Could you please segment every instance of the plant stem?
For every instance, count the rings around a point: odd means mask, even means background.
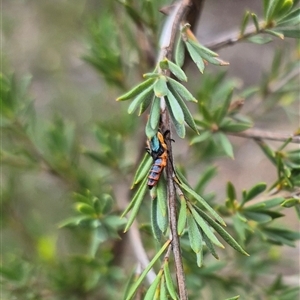
[[[177,282],[179,294],[179,298],[182,300],[187,300],[188,298],[185,280],[179,237],[177,233],[177,220],[176,197],[175,187],[173,179],[174,173],[172,163],[168,163],[166,170],[167,176],[168,206],[169,212],[170,228],[172,239],[172,248],[174,256],[175,265]],[[181,22],[185,21],[187,14],[193,9],[197,9],[198,15],[202,11],[199,9],[202,5],[204,1],[183,0],[175,5],[166,22],[165,26],[162,33],[162,37],[160,43],[160,52],[158,56],[158,62],[165,58],[171,60],[172,58],[175,45],[176,36],[178,33]],[[165,107],[165,100],[163,96],[161,99],[161,103],[162,125],[161,123],[162,130],[169,130],[171,135],[171,126],[170,117]],[[171,146],[172,135],[166,142],[168,147],[169,162],[173,162],[172,145]],[[165,76],[170,76],[170,72],[165,72]]]
[[[222,48],[229,46],[231,46],[241,41],[251,37],[260,33],[264,33],[265,29],[266,29],[264,23],[265,22],[260,22],[259,25],[259,31],[257,31],[254,25],[248,27],[243,35],[241,35],[238,33],[231,33],[226,36],[223,37],[218,41],[206,44],[205,46],[210,49],[214,51],[216,51]]]
[[[300,135],[291,134],[285,133],[274,132],[270,131],[265,131],[260,129],[256,129],[252,128],[254,129],[250,129],[240,132],[227,132],[227,134],[246,138],[256,139],[260,139],[265,140],[263,139],[278,141],[286,141],[287,139],[291,139],[290,143],[300,143]]]

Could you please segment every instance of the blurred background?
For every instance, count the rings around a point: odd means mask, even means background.
[[[136,50],[119,49],[128,59],[125,88],[118,88],[108,83],[98,71],[82,57],[87,57],[91,46],[90,33],[91,23],[95,20],[109,14],[122,16],[123,6],[103,0],[53,0],[49,1],[29,0],[2,0],[2,51],[2,72],[9,75],[14,74],[17,82],[29,82],[27,97],[32,100],[35,110],[33,118],[37,125],[35,130],[37,143],[45,142],[45,147],[49,146],[45,132],[51,132],[52,122],[61,118],[68,125],[60,130],[71,130],[78,145],[78,153],[87,149],[98,150],[99,145],[95,140],[93,133],[96,124],[104,124],[124,131],[127,143],[124,151],[127,165],[136,165],[144,148],[145,138],[143,129],[146,120],[133,115],[127,116],[128,103],[116,103],[115,98],[139,81],[141,75],[136,69],[138,62]],[[22,168],[5,163],[1,167],[1,185],[3,206],[1,236],[1,255],[3,265],[9,266],[29,275],[20,286],[20,296],[11,299],[51,299],[51,287],[47,286],[44,274],[41,282],[36,278],[31,281],[32,266],[25,261],[35,261],[37,267],[42,266],[44,262],[55,265],[58,258],[71,253],[80,253],[85,247],[83,237],[70,235],[67,231],[58,228],[58,224],[72,214],[72,193],[75,189],[70,181],[71,175],[65,180],[49,171],[48,166],[43,163],[38,167]],[[270,184],[276,180],[276,170],[252,140],[238,137],[230,137],[230,141],[234,144],[235,160],[222,156],[213,163],[218,167],[218,176],[212,179],[206,189],[218,195],[217,200],[221,201],[224,197],[226,182],[233,181],[239,194],[261,180]],[[264,45],[245,43],[227,47],[218,51],[221,58],[230,62],[230,66],[225,68],[237,87],[241,89],[258,84],[272,63],[275,49],[285,48],[288,54],[296,52],[296,43],[291,40],[286,43],[275,38],[274,42]],[[206,1],[197,30],[197,36],[200,42],[206,45],[236,32],[245,10],[255,11],[261,17],[261,1],[219,0],[217,1]],[[295,101],[287,110],[282,107],[260,116],[256,120],[256,126],[262,129],[291,133],[299,126],[299,102]],[[107,174],[106,169],[87,159],[75,159],[87,173],[75,173],[83,181],[86,176],[94,176],[94,181],[86,187],[101,185],[102,180]],[[114,191],[115,198],[122,198],[129,188],[133,173],[130,168],[112,180],[112,186],[118,186]],[[185,164],[191,156],[187,142],[176,139],[175,156],[179,164]],[[299,243],[297,248],[282,247],[290,259],[298,262],[289,264],[284,272],[288,275],[295,274],[299,265]],[[19,153],[23,140],[13,143],[14,137],[5,137],[2,141],[2,146],[7,152]],[[187,77],[196,79],[189,81],[188,85],[193,91],[198,88],[201,78],[195,67],[190,64],[187,69]],[[26,291],[27,298],[21,296],[25,289],[24,282],[30,286],[45,285],[41,298],[32,296]],[[285,221],[293,230],[298,230],[300,226],[293,211]],[[203,170],[201,165],[196,167],[191,162],[187,164],[193,182],[193,174],[197,174]],[[107,31],[113,35],[114,30],[123,31],[117,21],[114,28],[107,25]],[[59,289],[59,280],[52,269],[48,275],[56,278],[55,288]],[[245,112],[251,110],[251,105],[246,102],[243,108]],[[22,257],[26,263],[18,263],[16,257]],[[273,147],[279,147],[278,142],[269,142]],[[134,128],[135,136],[129,136],[129,132]],[[216,67],[210,67],[209,72],[213,73]],[[124,182],[118,182],[118,178],[125,178]],[[8,284],[5,289],[15,289]],[[48,150],[39,149],[43,154]]]

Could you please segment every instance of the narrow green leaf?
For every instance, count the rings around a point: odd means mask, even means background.
[[[157,188],[157,192],[158,204],[160,209],[163,216],[166,216],[167,214],[167,192],[166,188],[167,184],[163,176],[162,175],[159,181],[158,180]]]
[[[164,252],[167,249],[171,242],[169,239],[156,254],[151,261],[147,267],[142,273],[138,279],[134,284],[130,290],[127,296],[126,300],[131,300],[133,296],[136,292],[139,286],[142,282],[150,270]]]
[[[236,194],[235,188],[234,187],[232,183],[230,182],[228,182],[227,185],[227,197],[232,201],[236,200],[237,199]]]
[[[132,208],[137,201],[141,201],[140,198],[144,199],[143,198],[146,192],[146,187],[147,187],[146,183],[147,181],[147,177],[145,177],[138,189],[133,198],[123,213],[122,212],[121,218],[125,216]]]
[[[189,40],[188,42],[197,50],[200,55],[203,53],[207,55],[207,56],[214,57],[218,57],[218,54],[215,52],[209,49],[204,46],[203,46],[197,41]]]
[[[198,133],[198,131],[194,120],[193,117],[190,112],[188,108],[184,102],[179,94],[174,90],[172,86],[170,86],[170,90],[173,94],[178,102],[178,103],[182,109],[184,116],[185,121],[190,127],[192,129],[197,133]]]
[[[162,276],[160,284],[160,300],[168,300],[168,296],[166,284],[164,276]]]
[[[212,226],[228,244],[233,248],[239,252],[247,256],[249,256],[249,255],[236,241],[220,224],[215,221],[208,215],[204,212],[196,207],[198,212],[202,217],[205,220]]]
[[[257,140],[256,142],[260,147],[265,154],[274,165],[278,164],[277,163],[275,157],[275,153],[266,143],[261,140]]]
[[[212,64],[223,66],[229,65],[229,63],[222,60],[218,58],[218,54],[201,45],[197,42],[189,40],[190,41],[185,44],[191,43],[190,44],[192,48],[197,54],[193,53],[194,56],[199,55],[196,57],[200,57],[201,59],[211,63]],[[199,70],[201,71],[200,67]]]
[[[265,17],[268,24],[273,18],[275,8],[279,2],[283,1],[281,0],[271,0],[268,2],[268,6],[265,8],[267,9],[266,11],[266,15]]]
[[[126,299],[128,294],[130,290],[131,284],[133,283],[136,276],[136,268],[137,267],[133,268],[129,275],[129,278],[126,283],[123,295],[122,300],[125,300]]]
[[[263,0],[263,9],[264,19],[266,19],[266,16],[270,0]]]
[[[139,116],[146,111],[146,110],[149,106],[150,104],[154,99],[155,95],[150,93],[144,100],[140,105],[139,112],[138,111],[138,116]]]
[[[152,164],[153,160],[150,155],[146,153],[135,174],[131,188],[131,189],[143,179],[148,173]]]
[[[153,300],[156,293],[157,293],[158,285],[161,279],[163,273],[164,272],[160,271],[153,282],[152,283],[147,291],[146,296],[145,294],[144,300]]]
[[[215,166],[208,166],[205,170],[201,172],[202,175],[200,176],[198,181],[196,185],[195,186],[194,191],[200,194],[204,192],[205,187],[209,182],[217,173],[217,167]]]
[[[167,95],[168,93],[168,89],[166,81],[167,81],[166,77],[164,76],[159,76],[161,77],[157,80],[156,81],[154,85],[154,92],[156,97],[160,98]]]
[[[95,214],[95,210],[94,209],[91,205],[85,203],[79,202],[80,203],[75,203],[75,207],[77,211],[83,214],[90,215],[91,215]]]
[[[248,25],[249,18],[250,12],[248,11],[246,11],[244,15],[240,29],[240,36],[243,36],[247,25]]]
[[[147,185],[145,184],[144,183],[138,191],[137,190],[137,195],[138,195],[133,205],[130,216],[129,217],[126,226],[124,230],[124,232],[127,232],[130,227],[135,219],[141,204],[147,190]]]
[[[168,261],[165,261],[164,266],[164,274],[168,291],[172,299],[176,300],[178,299],[177,294],[175,290],[173,282],[169,268],[169,264]]]
[[[246,194],[245,198],[243,198],[243,204],[250,200],[254,198],[259,194],[263,192],[266,188],[267,187],[266,183],[258,183],[249,190]]]
[[[181,35],[180,35],[177,40],[176,44],[175,53],[175,61],[178,66],[182,67],[184,63],[185,53],[184,45],[182,40]]]
[[[273,30],[266,29],[265,31],[264,29],[264,32],[279,38],[283,40],[284,38],[284,34],[280,33],[282,32],[277,32]]]
[[[253,232],[253,231],[249,226],[247,222],[249,221],[244,217],[244,216],[237,212],[236,212],[232,219],[233,221],[233,226],[238,236],[240,241],[243,242],[246,240],[246,230]]]
[[[300,199],[295,198],[291,198],[286,200],[280,205],[287,208],[295,206],[300,204]]]
[[[150,124],[151,128],[155,130],[158,127],[160,118],[160,99],[156,97],[155,97],[152,103],[149,119]]]
[[[183,70],[177,65],[171,61],[169,59],[168,61],[168,65],[169,69],[179,80],[183,81],[187,81],[187,77]]]
[[[231,102],[231,100],[233,93],[233,89],[231,89],[226,96],[225,100],[222,104],[221,108],[219,109],[217,115],[216,113],[215,122],[218,124],[223,120],[227,113]]]
[[[219,133],[216,133],[220,144],[219,144],[221,148],[222,148],[227,155],[233,159],[234,159],[233,149],[231,144],[229,140],[226,135],[221,132],[217,132]]]
[[[150,79],[148,78],[154,79],[158,79],[160,75],[158,72],[155,71],[153,72],[143,74],[143,78]]]
[[[185,42],[186,46],[191,58],[197,66],[200,72],[203,73],[205,68],[205,66],[204,62],[202,58],[198,53],[194,47],[188,42]]]
[[[299,24],[300,22],[300,17],[299,19],[300,13],[300,7],[292,11],[282,18],[281,19],[277,21],[277,26],[294,26]]]
[[[299,39],[300,37],[300,29],[288,28],[277,28],[275,29],[280,32],[285,36],[283,37],[295,38]]]
[[[187,203],[188,206],[191,212],[194,219],[199,226],[202,230],[213,243],[217,246],[224,249],[224,247],[219,241],[211,230],[207,224],[203,219],[192,206],[191,204]]]
[[[128,113],[131,114],[135,111],[142,102],[147,100],[149,96],[150,97],[151,97],[153,93],[153,85],[151,85],[143,91],[137,96],[134,99],[131,103],[128,109]]]
[[[204,240],[205,244],[207,247],[210,253],[217,259],[219,259],[219,257],[215,249],[213,244],[209,238],[208,238],[204,232],[202,232],[203,242]]]
[[[207,124],[209,124],[208,128],[211,128],[211,123],[215,122],[214,121],[214,119],[211,112],[208,108],[205,103],[201,102],[199,106],[199,108],[205,122],[207,122]]]
[[[162,231],[158,223],[158,210],[157,198],[155,198],[152,200],[151,209],[151,225],[152,231],[154,238],[158,241],[160,241],[162,235]]]
[[[170,116],[175,128],[176,132],[177,133],[179,137],[184,138],[185,136],[186,130],[185,132],[185,127],[184,123],[182,124],[181,124],[178,122],[173,114],[173,110],[172,112],[170,105],[168,101],[166,101],[166,105],[168,109]]]
[[[261,224],[262,223],[266,223],[272,221],[272,217],[266,214],[259,212],[257,212],[245,210],[244,213],[245,217],[248,219],[250,219],[256,221],[256,222]]]
[[[168,227],[168,223],[167,204],[166,185],[163,176],[159,181],[157,185],[157,200],[158,204],[157,209],[157,215],[156,213],[157,219],[157,223],[162,233],[165,233]]]
[[[147,88],[153,84],[154,80],[155,79],[150,78],[146,80],[134,87],[129,91],[121,96],[117,98],[117,101],[121,101],[130,99],[137,96],[138,95],[142,92]]]
[[[224,221],[209,204],[199,195],[192,189],[181,181],[179,185],[180,185],[182,189],[183,189],[196,199],[202,207],[206,209],[216,220],[224,226],[226,226],[225,222]]]
[[[196,253],[197,265],[199,268],[202,267],[203,263],[203,251],[199,251],[201,252]]]
[[[184,115],[182,110],[177,100],[173,94],[169,91],[167,96],[166,101],[169,102],[170,107],[172,111],[172,113],[179,124],[183,124],[184,122]]]
[[[277,7],[276,7],[274,12],[274,16],[276,19],[280,19],[281,18],[288,14],[291,9],[292,9],[293,5],[293,0],[285,0],[283,1],[278,1],[278,3]]]
[[[88,215],[78,215],[80,216],[71,217],[64,220],[58,224],[59,229],[60,228],[69,227],[78,226],[81,222],[86,220],[90,220],[90,216]]]
[[[252,13],[251,12],[251,16],[256,29],[257,34],[260,30],[259,23],[259,22],[256,14]]]
[[[268,36],[263,36],[258,35],[250,37],[247,40],[250,42],[261,45],[266,44],[272,41],[272,38]]]
[[[186,201],[183,195],[182,197],[181,195],[180,200],[180,208],[178,218],[177,231],[178,235],[182,235],[183,232],[185,228],[187,220],[187,212]]]
[[[157,134],[158,126],[160,124],[157,124],[157,128],[153,129],[151,126],[150,121],[150,119],[148,118],[145,129],[145,133],[148,139],[150,139]]]
[[[195,253],[202,251],[202,237],[199,229],[196,222],[195,222],[194,218],[188,210],[187,215],[187,222],[188,226],[187,226],[190,243],[190,245],[192,249]]]
[[[279,197],[271,199],[270,199],[263,202],[256,203],[252,205],[248,206],[247,205],[247,210],[259,210],[263,208],[264,209],[269,209],[278,206],[280,206],[284,199],[283,197]]]
[[[206,131],[202,132],[199,136],[195,136],[194,139],[193,137],[190,143],[190,145],[197,144],[195,143],[200,143],[208,139],[212,136],[212,133],[209,131]]]
[[[175,80],[169,77],[168,78],[168,84],[170,84],[177,93],[186,101],[191,101],[197,103],[197,100],[195,98],[182,84]]]
[[[252,127],[252,124],[247,122],[234,122],[225,118],[219,125],[220,130],[221,130],[225,132],[241,132],[246,130]]]

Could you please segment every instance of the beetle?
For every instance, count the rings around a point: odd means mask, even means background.
[[[146,148],[147,152],[151,155],[153,159],[153,163],[148,176],[148,180],[147,184],[150,190],[151,189],[157,184],[157,183],[161,175],[164,168],[167,164],[168,156],[168,151],[167,146],[165,142],[165,138],[169,131],[167,130],[163,135],[159,130],[156,135],[152,137],[148,142],[147,140],[147,145],[148,147]]]

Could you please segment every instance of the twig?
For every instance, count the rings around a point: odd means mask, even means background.
[[[179,296],[181,300],[186,300],[188,299],[185,281],[181,251],[179,238],[177,232],[177,221],[176,198],[175,185],[174,187],[173,175],[174,171],[172,166],[169,162],[166,169],[167,177],[168,204],[170,223],[170,228],[172,239],[172,248],[174,256],[175,265]],[[164,27],[162,34],[162,38],[160,42],[160,52],[158,56],[158,62],[164,58],[172,59],[175,43],[175,39],[179,29],[180,23],[184,21],[189,11],[194,7],[203,7],[199,3],[204,1],[181,0],[182,1],[174,5],[173,11],[169,16]],[[161,99],[162,125],[163,129],[170,130],[171,126],[170,117],[165,107],[165,100],[163,96]],[[166,141],[167,143],[170,160],[173,161],[172,147],[171,143],[172,137],[170,135],[170,139]],[[170,76],[170,72],[166,72],[165,75]]]
[[[291,134],[285,133],[274,132],[270,131],[265,131],[260,129],[256,129],[252,128],[254,129],[249,129],[242,132],[228,132],[229,135],[232,135],[247,138],[256,139],[260,139],[265,140],[263,139],[278,141],[280,141],[284,142],[289,138],[291,143],[300,143],[300,135]]]
[[[248,27],[243,35],[240,35],[240,34],[236,32],[234,33],[230,33],[223,37],[219,39],[219,41],[209,43],[205,45],[208,48],[214,51],[218,50],[224,47],[230,46],[236,44],[236,43],[251,37],[255,35],[260,33],[264,33],[265,29],[264,24],[265,23],[261,22],[259,24],[260,29],[257,31],[255,26],[253,25]]]

